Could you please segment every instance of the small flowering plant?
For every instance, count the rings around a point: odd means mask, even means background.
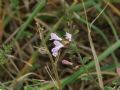
[[[70,33],[66,32],[65,37],[65,39],[60,38],[57,34],[53,33],[51,33],[51,38],[49,39],[54,41],[53,42],[55,46],[56,47],[52,48],[52,50],[51,51],[53,56],[56,57],[57,57],[60,49],[64,47],[65,47],[65,45],[69,43],[69,41],[70,43],[72,39],[72,35]],[[63,41],[67,41],[67,43],[66,43]]]

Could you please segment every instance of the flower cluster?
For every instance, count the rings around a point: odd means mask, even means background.
[[[53,47],[51,51],[53,56],[56,57],[58,55],[58,51],[63,47],[65,46],[60,42],[63,40],[63,39],[58,36],[54,33],[51,33],[51,39],[49,40],[55,40],[53,42],[55,46],[54,49]],[[72,39],[72,35],[71,34],[66,32],[65,39],[69,41],[69,43]]]

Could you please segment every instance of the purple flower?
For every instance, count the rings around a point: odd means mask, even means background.
[[[51,33],[51,39],[49,40],[58,40],[60,41],[63,40],[54,33]]]
[[[55,46],[54,49],[53,47],[51,51],[53,56],[56,57],[58,54],[59,50],[63,47],[65,46],[59,41],[62,41],[62,38],[61,38],[54,33],[51,33],[51,39],[49,40],[55,40],[53,42]],[[71,34],[66,32],[65,39],[68,39],[66,40],[71,41],[72,39],[72,35]]]
[[[64,45],[58,41],[55,41],[53,42],[55,46],[51,51],[52,51],[52,54],[55,58],[58,54],[58,52],[63,46],[64,48]]]
[[[71,34],[66,32],[66,36],[65,34],[66,37],[65,38],[69,40],[67,41],[71,41],[72,39],[72,35]]]

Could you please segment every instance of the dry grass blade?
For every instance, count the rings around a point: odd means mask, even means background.
[[[114,12],[119,16],[120,16],[120,10],[116,8],[113,4],[109,2],[108,5],[112,10]]]
[[[48,65],[45,67],[45,68],[51,79],[56,87],[59,88],[56,82],[55,83],[55,78],[54,78],[50,69]]]
[[[91,35],[91,30],[89,26],[88,21],[86,10],[84,3],[84,1],[82,0],[82,2],[85,14],[87,25],[88,33],[88,37],[90,45],[94,59],[96,68],[97,74],[98,79],[100,88],[103,90],[104,90],[104,87],[101,73],[99,62],[96,52],[94,46],[93,41]]]
[[[98,16],[97,14],[97,17],[92,21],[90,25],[90,30],[91,28],[91,27],[100,16],[108,6],[109,4],[109,2],[107,2],[105,6],[101,12],[100,12]]]

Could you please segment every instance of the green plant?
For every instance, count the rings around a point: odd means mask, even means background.
[[[7,56],[8,55],[10,54],[12,50],[11,45],[3,45],[3,46],[0,50],[0,64],[2,64],[6,63],[8,59]]]

